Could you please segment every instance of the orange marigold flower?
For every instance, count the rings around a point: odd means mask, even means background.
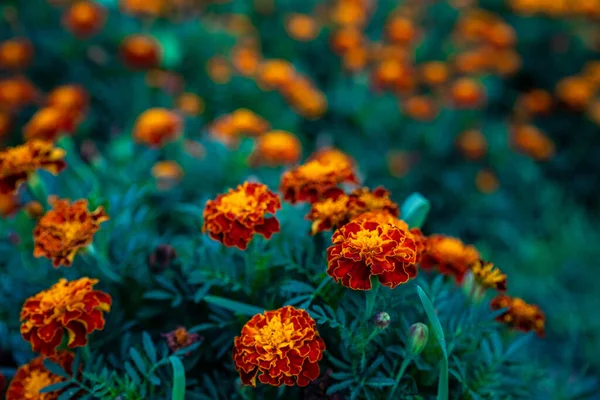
[[[289,132],[281,130],[273,130],[257,138],[255,148],[250,157],[251,164],[256,165],[261,165],[276,166],[294,164],[300,160],[302,153],[302,146],[300,141],[297,136]]]
[[[218,56],[214,56],[209,59],[206,65],[207,72],[212,81],[219,84],[224,84],[228,83],[231,79],[232,69],[228,61],[223,57]]]
[[[183,349],[197,342],[200,338],[197,333],[191,333],[184,327],[181,326],[168,333],[161,335],[166,338],[169,349],[173,352]]]
[[[106,10],[94,2],[90,1],[78,1],[69,8],[64,15],[63,20],[66,29],[79,38],[86,38],[95,34],[102,29],[106,18]]]
[[[181,119],[176,113],[164,108],[152,108],[144,112],[138,117],[133,130],[134,139],[139,143],[145,144],[151,147],[161,147],[168,143],[176,140],[182,134],[182,124]]]
[[[184,175],[184,171],[178,163],[174,161],[159,161],[154,164],[151,171],[152,175],[157,181],[157,185],[159,189],[163,190],[167,190],[171,188],[176,184],[182,179]]]
[[[457,283],[462,282],[471,265],[472,265],[480,259],[480,254],[474,246],[470,245],[465,245],[460,239],[448,236],[440,235],[432,235],[427,238],[427,244],[422,256],[421,265],[424,269],[438,268],[439,272],[445,275],[453,276]]]
[[[480,159],[486,155],[487,151],[487,142],[485,136],[478,130],[467,130],[458,135],[455,142],[457,147],[462,154],[466,157],[473,160]]]
[[[34,200],[26,203],[23,207],[23,208],[29,217],[33,219],[37,219],[41,218],[44,214],[45,212],[44,208],[40,202]]]
[[[475,184],[478,190],[482,193],[486,194],[490,194],[496,191],[499,186],[499,182],[497,177],[491,170],[487,169],[481,169],[477,174],[475,180]]]
[[[417,33],[416,29],[413,22],[409,19],[401,17],[395,17],[388,21],[385,27],[387,37],[391,42],[405,45],[410,43],[414,41],[416,37]]]
[[[0,68],[12,70],[20,70],[28,67],[32,59],[34,50],[32,44],[26,39],[18,38],[4,41],[5,42],[0,43]]]
[[[295,79],[282,89],[282,94],[291,105],[299,114],[308,119],[315,119],[321,117],[327,110],[327,101],[326,96],[307,79],[302,77]]]
[[[38,356],[26,364],[19,367],[16,372],[8,387],[6,395],[6,400],[56,400],[61,395],[63,391],[56,391],[48,393],[39,393],[44,387],[61,382],[65,381],[65,378],[55,375],[46,369],[43,362],[46,358],[45,356]],[[72,366],[74,358],[72,353],[67,351],[61,351],[48,358],[63,368],[67,373],[72,374]]]
[[[480,83],[470,78],[458,78],[453,84],[451,90],[453,100],[456,106],[460,107],[471,108],[481,105],[485,98],[485,89]]]
[[[365,1],[337,1],[330,13],[330,17],[333,22],[342,26],[351,26],[353,25],[357,26],[364,25],[367,19],[369,12],[367,4]]]
[[[516,125],[512,131],[512,140],[515,147],[522,152],[539,161],[549,160],[555,154],[555,146],[554,142],[536,127],[532,125]]]
[[[197,95],[193,93],[183,93],[178,97],[176,102],[178,110],[189,116],[197,116],[203,113],[205,108],[205,103],[203,99]]]
[[[291,63],[285,60],[277,59],[271,59],[263,62],[260,66],[258,72],[258,81],[261,86],[267,89],[281,89],[287,86],[296,76],[295,69]]]
[[[353,72],[361,71],[366,67],[370,60],[370,54],[366,46],[359,46],[350,49],[343,54],[343,65],[346,70]]]
[[[268,121],[252,111],[241,107],[230,114],[231,124],[238,135],[255,136],[259,136],[268,130],[270,126]]]
[[[0,193],[5,194],[14,193],[19,186],[28,179],[30,175],[39,169],[43,169],[55,175],[56,175],[66,167],[66,163],[63,159],[65,155],[64,150],[53,147],[53,143],[35,139],[22,145],[6,149],[0,152]]]
[[[46,107],[37,111],[23,128],[23,135],[25,140],[38,139],[49,141],[55,141],[61,134],[69,134],[73,132],[75,128],[75,123],[72,117],[67,113],[61,109],[50,107]]]
[[[31,343],[33,351],[48,356],[55,354],[57,348],[61,343],[66,329],[68,337],[67,345],[70,349],[87,345],[87,335],[96,330],[103,330],[105,322],[103,312],[109,312],[112,300],[109,294],[92,289],[99,280],[86,278],[71,281],[61,278],[54,286],[27,299],[22,308],[20,316],[21,324],[21,333],[24,339]]]
[[[274,386],[306,386],[312,381],[318,378],[320,371],[318,363],[321,359],[326,348],[316,328],[316,323],[305,310],[295,308],[290,305],[273,311],[266,311],[262,314],[258,314],[245,324],[239,337],[235,337],[234,342],[233,357],[234,363],[244,385],[256,386],[256,377],[262,383]]]
[[[594,86],[587,80],[581,77],[574,76],[562,79],[556,86],[556,94],[558,98],[570,107],[577,109],[583,109],[590,103],[594,96],[595,92]]]
[[[120,54],[125,64],[131,68],[136,69],[148,69],[156,67],[161,63],[162,51],[157,41],[152,36],[137,34],[126,37],[121,44],[120,49]]]
[[[326,192],[337,187],[340,183],[359,183],[353,170],[352,166],[345,162],[336,162],[324,163],[318,160],[313,160],[287,171],[282,175],[280,189],[285,200],[293,204],[306,201],[312,203],[321,199]]]
[[[501,294],[492,299],[490,305],[492,310],[496,310],[508,308],[508,310],[496,318],[497,321],[502,322],[515,329],[525,332],[534,331],[540,337],[545,337],[545,316],[541,309],[536,305],[527,304],[524,300],[503,294]]]
[[[127,13],[140,15],[144,16],[148,16],[157,17],[163,15],[166,11],[168,4],[165,0],[121,0],[120,5],[123,11]]]
[[[24,78],[14,78],[12,79],[8,79],[0,80],[0,109],[11,111],[17,111],[21,108],[34,102],[38,92],[31,82]]]
[[[47,99],[47,106],[53,108],[66,112],[79,120],[83,115],[88,107],[89,101],[88,94],[84,88],[78,85],[64,85],[56,88],[49,93]]]
[[[243,46],[235,46],[232,50],[231,55],[232,63],[236,69],[241,75],[246,76],[253,76],[259,68],[260,59],[260,55],[258,51],[254,46],[245,45]]]
[[[285,27],[288,34],[294,39],[300,41],[309,41],[314,39],[318,35],[320,27],[319,26],[315,19],[310,16],[305,14],[294,13],[288,16]]]
[[[334,245],[327,249],[328,268],[327,272],[332,278],[346,287],[356,290],[368,290],[372,288],[371,276],[375,275],[381,284],[393,288],[417,276],[417,250],[415,241],[412,234],[408,231],[408,227],[402,228],[397,225],[387,224],[381,224],[375,221],[366,220],[357,222],[353,221],[343,226],[334,233],[332,239]]]
[[[527,115],[535,115],[544,114],[550,111],[553,104],[553,99],[550,93],[544,90],[540,89],[535,89],[522,95],[517,102],[517,111],[521,110],[525,111]]]
[[[5,217],[10,216],[17,211],[19,207],[19,203],[18,199],[16,195],[11,193],[7,194],[0,193],[0,217]]]
[[[61,265],[70,266],[78,250],[87,246],[92,243],[94,234],[100,229],[100,223],[107,221],[109,218],[102,207],[98,207],[95,211],[91,212],[87,209],[88,204],[87,200],[81,199],[71,203],[67,200],[51,196],[48,203],[54,208],[48,211],[38,222],[34,231],[34,257],[45,257],[51,259],[55,268]]]
[[[395,150],[390,150],[387,154],[386,158],[389,171],[391,175],[398,178],[406,176],[410,171],[412,167],[416,162],[418,157],[414,154],[405,151]]]
[[[407,99],[404,104],[404,110],[407,115],[412,118],[416,120],[423,121],[432,121],[437,115],[439,111],[437,106],[431,97],[423,95],[419,95],[417,96],[413,96]]]
[[[240,249],[245,250],[256,232],[268,239],[275,233],[279,232],[280,228],[279,221],[274,217],[265,217],[266,214],[273,214],[282,207],[279,196],[273,193],[265,184],[245,182],[234,190],[230,189],[228,193],[218,195],[216,199],[207,201],[203,214],[204,218],[203,231],[208,232],[211,238],[220,242],[229,247],[234,246]]]
[[[356,48],[363,47],[365,40],[364,35],[362,31],[355,27],[343,27],[333,32],[331,36],[330,41],[333,52],[340,55],[344,54],[349,51]]]
[[[450,75],[447,64],[441,61],[433,61],[426,63],[421,66],[421,76],[424,83],[431,86],[435,86],[440,85],[446,82]]]
[[[349,155],[341,150],[334,147],[324,147],[317,150],[309,157],[308,161],[316,160],[321,162],[325,164],[334,163],[347,164],[353,167],[356,165],[356,161]]]
[[[495,289],[501,291],[507,291],[507,278],[505,274],[492,263],[482,260],[478,260],[469,268],[471,268],[470,272],[473,274],[473,278],[476,284],[485,289]]]

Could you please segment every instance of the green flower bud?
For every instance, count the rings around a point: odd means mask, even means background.
[[[390,315],[386,312],[380,312],[375,315],[374,321],[374,325],[379,329],[384,329],[388,327],[391,321]]]
[[[415,356],[421,353],[427,344],[428,340],[429,332],[427,325],[419,322],[412,325],[409,330],[408,352],[414,356]]]

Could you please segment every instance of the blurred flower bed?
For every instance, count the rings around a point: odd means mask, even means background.
[[[4,0],[0,8],[0,383],[8,400],[25,399],[578,399],[599,398],[600,300],[597,289],[600,157],[600,0],[228,0]]]

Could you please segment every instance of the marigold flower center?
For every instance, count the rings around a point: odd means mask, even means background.
[[[175,330],[173,334],[175,341],[177,345],[186,345],[189,339],[189,335],[188,331],[184,328],[179,328]]]
[[[57,382],[59,378],[50,374],[49,372],[43,371],[33,370],[28,377],[23,380],[24,393],[25,399],[43,399],[46,395],[38,392],[45,387]]]
[[[380,248],[382,243],[382,240],[378,231],[376,230],[361,230],[356,233],[349,241],[353,246],[364,249],[362,251],[368,252],[376,250]]]
[[[255,211],[258,205],[257,199],[253,197],[249,196],[243,191],[237,191],[229,194],[223,197],[220,204],[216,207],[220,210],[218,211],[226,212],[230,212],[236,214],[251,212]]]
[[[255,341],[260,344],[266,349],[279,349],[279,348],[290,344],[292,340],[291,337],[295,331],[293,323],[289,322],[285,324],[281,321],[281,316],[276,316],[268,322],[268,324],[260,329],[255,337]]]

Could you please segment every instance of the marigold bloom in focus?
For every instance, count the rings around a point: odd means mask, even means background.
[[[306,386],[312,381],[318,378],[320,371],[318,363],[322,358],[326,347],[316,328],[316,323],[305,310],[295,308],[290,305],[282,308],[256,315],[243,326],[240,336],[234,339],[233,359],[236,368],[244,385],[256,386],[256,377],[262,383],[274,386]]]
[[[93,35],[102,29],[106,18],[105,11],[103,8],[94,2],[90,1],[78,1],[73,4],[66,12],[63,17],[63,21],[66,28],[72,33],[79,38],[86,38]]]
[[[161,63],[162,52],[158,43],[152,36],[137,34],[126,37],[121,44],[120,49],[120,54],[123,61],[128,67],[135,69],[149,69],[157,66]]]
[[[577,109],[583,109],[590,103],[594,96],[595,90],[588,80],[580,77],[573,76],[562,79],[556,86],[556,94],[558,98],[570,107]]]
[[[100,223],[107,221],[109,218],[102,207],[98,207],[95,211],[89,212],[87,200],[81,199],[71,203],[67,200],[51,196],[48,203],[54,208],[47,212],[38,222],[34,231],[34,257],[45,257],[51,259],[55,268],[61,265],[70,266],[77,252],[92,243],[94,234],[100,229]]]
[[[220,84],[224,84],[228,83],[231,79],[232,69],[229,63],[225,58],[218,56],[214,56],[209,59],[206,65],[206,69],[209,76],[213,82]]]
[[[353,170],[352,166],[345,162],[336,162],[324,163],[318,160],[313,160],[287,171],[282,175],[280,189],[283,194],[284,200],[294,204],[298,202],[305,202],[313,203],[321,199],[326,192],[337,187],[340,183],[359,183]]]
[[[56,88],[49,93],[47,99],[47,106],[55,109],[62,110],[77,119],[81,119],[87,108],[89,103],[88,95],[85,89],[78,85],[64,85]]]
[[[66,167],[66,163],[63,159],[65,155],[64,150],[53,147],[52,143],[35,139],[16,147],[8,148],[0,152],[0,193],[5,194],[14,193],[19,186],[24,182],[29,179],[29,176],[39,169],[43,169],[55,175],[56,175]]]
[[[404,110],[406,115],[416,120],[423,121],[432,121],[437,115],[439,110],[434,102],[431,97],[422,95],[417,96],[412,96],[405,101],[404,106]]]
[[[490,306],[492,310],[497,310],[507,308],[509,309],[495,319],[498,321],[504,323],[511,327],[524,332],[534,331],[540,337],[545,337],[545,316],[541,309],[536,305],[527,304],[524,300],[503,294],[500,294],[491,301]]]
[[[33,57],[34,50],[32,44],[26,39],[17,38],[4,41],[0,44],[0,68],[10,70],[21,70],[27,68],[30,64]]]
[[[421,66],[421,77],[424,83],[431,86],[435,86],[440,85],[444,83],[449,79],[450,73],[447,64],[441,61],[432,61],[427,63],[426,63]]]
[[[491,170],[487,169],[481,169],[477,174],[475,180],[475,184],[478,190],[482,193],[486,194],[490,194],[496,191],[499,186],[499,182],[496,176]]]
[[[133,131],[133,135],[136,142],[145,144],[151,147],[163,147],[166,143],[174,141],[179,138],[182,132],[182,125],[181,120],[177,114],[167,109],[161,108],[152,108],[142,113],[136,121]]]
[[[314,39],[319,34],[319,27],[316,21],[310,16],[305,14],[293,13],[287,17],[285,28],[288,34],[294,39],[300,41],[309,41]]]
[[[246,182],[235,189],[230,189],[228,193],[218,195],[216,199],[207,201],[203,214],[204,218],[203,232],[208,232],[211,238],[220,242],[229,247],[235,246],[244,251],[256,232],[268,239],[275,233],[279,232],[280,228],[279,221],[274,217],[265,217],[266,214],[273,214],[282,207],[279,196],[274,193],[264,184]]]
[[[54,141],[62,134],[71,134],[75,128],[75,124],[73,118],[64,111],[51,107],[46,107],[37,111],[23,128],[23,135],[26,140],[36,139],[40,139],[48,141]]]
[[[485,89],[480,83],[470,78],[458,78],[453,84],[451,89],[452,97],[454,104],[459,107],[472,108],[481,105],[485,98]]]
[[[17,111],[21,108],[34,102],[35,98],[37,95],[37,91],[30,81],[24,78],[15,78],[13,79],[8,79],[0,80],[0,109],[11,111]]]
[[[9,385],[6,394],[6,400],[56,400],[62,394],[62,390],[45,393],[39,393],[40,390],[49,385],[65,381],[65,378],[59,376],[52,373],[45,368],[43,361],[47,358],[44,356],[38,356],[26,364],[19,367]],[[60,366],[65,371],[70,374],[72,373],[73,353],[66,351],[61,351],[50,357],[49,359]]]
[[[31,343],[33,351],[48,356],[55,354],[57,348],[61,343],[66,329],[68,337],[67,347],[72,348],[81,347],[87,345],[87,335],[96,330],[103,330],[105,322],[103,312],[109,312],[112,301],[110,295],[92,288],[99,280],[86,278],[71,281],[61,278],[55,285],[27,299],[22,308],[20,316],[21,324],[21,334],[25,340]]]
[[[173,352],[183,349],[195,343],[199,340],[199,335],[196,333],[191,333],[184,327],[181,326],[166,334],[161,335],[166,338],[169,349]]]
[[[555,146],[552,140],[549,138],[536,127],[532,125],[516,125],[512,131],[512,141],[515,147],[522,152],[539,161],[549,160],[555,154]]]
[[[300,160],[302,153],[302,146],[300,141],[297,136],[289,132],[281,130],[273,130],[257,138],[255,148],[250,157],[251,164],[256,165],[262,165],[275,166],[295,164]]]
[[[263,61],[259,68],[257,80],[261,86],[267,89],[281,89],[287,86],[296,76],[295,69],[292,64],[285,60],[275,59]]]
[[[462,154],[468,158],[473,160],[480,159],[486,155],[487,151],[487,142],[485,136],[478,130],[467,130],[458,135],[456,139],[456,145],[459,150]]]
[[[473,264],[480,259],[480,254],[474,246],[470,245],[465,245],[460,239],[448,236],[440,235],[432,235],[427,238],[426,248],[422,256],[421,265],[424,269],[438,268],[439,272],[445,275],[453,276],[457,283],[461,283],[465,275]]]
[[[177,99],[177,109],[187,115],[192,116],[197,116],[203,113],[205,108],[205,103],[203,99],[197,95],[193,93],[182,93]]]
[[[365,221],[353,221],[343,226],[334,233],[332,239],[334,245],[327,249],[328,268],[327,273],[339,283],[346,287],[356,290],[369,290],[372,286],[370,277],[374,274],[382,285],[393,288],[415,277],[417,273],[417,250],[415,241],[407,226],[401,228],[397,225],[379,223],[374,221],[367,220]]]

